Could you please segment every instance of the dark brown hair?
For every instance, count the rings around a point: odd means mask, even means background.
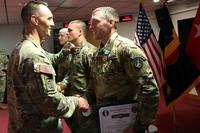
[[[27,3],[26,3],[22,9],[21,14],[21,18],[23,22],[24,22],[28,21],[31,16],[31,15],[35,14],[38,9],[39,5],[49,6],[48,5],[46,2],[40,1],[31,1]]]

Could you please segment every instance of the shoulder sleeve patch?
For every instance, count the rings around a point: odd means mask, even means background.
[[[55,75],[55,71],[51,65],[44,64],[40,63],[36,63],[38,64],[34,64],[34,71],[38,73],[43,73],[48,74]]]
[[[145,60],[141,57],[136,57],[132,59],[132,63],[134,67],[136,70],[140,70],[142,68],[143,64],[143,63]]]

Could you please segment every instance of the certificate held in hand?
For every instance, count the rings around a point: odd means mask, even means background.
[[[100,133],[123,133],[124,130],[128,128],[131,128],[136,120],[137,104],[137,102],[133,101],[125,101],[127,102],[109,103],[105,104],[97,105],[96,112],[97,110],[97,121],[99,132]]]

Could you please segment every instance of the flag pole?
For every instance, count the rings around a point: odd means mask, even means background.
[[[177,132],[177,120],[176,113],[175,102],[172,106],[172,113],[173,117],[172,115],[173,121],[173,126],[174,132]]]
[[[173,123],[173,128],[174,132],[177,132],[177,123],[176,110],[176,102],[172,103],[172,116],[173,122],[172,125]],[[168,7],[167,0],[164,0],[164,4],[167,8],[168,10]],[[169,14],[170,16],[170,13]]]

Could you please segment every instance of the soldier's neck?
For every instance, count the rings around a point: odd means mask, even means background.
[[[84,38],[80,38],[78,39],[74,42],[73,43],[75,46],[76,47],[78,48],[81,47],[82,43],[87,40]]]

